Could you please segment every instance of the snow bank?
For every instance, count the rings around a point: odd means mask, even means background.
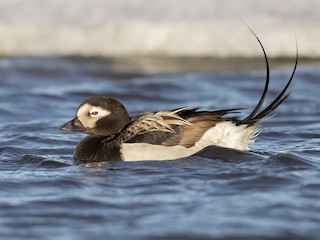
[[[320,21],[320,0],[307,1],[295,0],[269,1],[242,0],[104,0],[9,0],[0,0],[0,55],[62,55],[135,56],[165,56],[252,57],[261,56],[261,51],[253,36],[246,27],[243,21],[253,28],[264,44],[269,56],[278,57],[293,56],[295,52],[294,28],[298,38],[300,56],[313,57],[320,57],[320,49],[317,45],[320,38],[320,29],[318,25]]]

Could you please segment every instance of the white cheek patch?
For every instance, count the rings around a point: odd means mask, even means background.
[[[91,117],[96,118],[101,118],[107,116],[111,114],[111,112],[101,108],[102,107],[94,106],[90,109],[90,113]]]
[[[111,112],[98,106],[93,106],[87,103],[86,103],[79,108],[76,114],[79,120],[83,125],[84,127],[89,128],[93,128],[96,126],[96,122],[101,118],[105,117],[111,114]]]

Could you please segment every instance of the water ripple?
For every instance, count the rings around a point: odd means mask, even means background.
[[[318,81],[320,72],[317,67],[302,67],[298,72],[294,91],[275,116],[264,123],[263,131],[250,152],[214,147],[209,147],[193,156],[170,161],[115,162],[81,165],[74,165],[72,155],[75,145],[83,136],[79,134],[60,132],[57,127],[72,117],[75,109],[82,100],[91,95],[103,95],[116,98],[123,102],[131,113],[190,105],[214,108],[247,107],[247,115],[260,97],[265,71],[238,71],[197,73],[151,74],[113,70],[113,63],[104,60],[80,59],[76,58],[7,59],[0,64],[1,77],[0,136],[0,239],[7,239],[231,239],[317,239],[319,235],[320,149]],[[279,69],[273,72],[270,93],[273,97],[279,90],[279,82],[283,83],[283,77],[290,74],[288,69]]]

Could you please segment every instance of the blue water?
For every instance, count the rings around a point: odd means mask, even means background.
[[[277,110],[276,115],[265,122],[262,132],[250,152],[246,152],[210,147],[196,156],[170,161],[116,162],[86,165],[74,165],[72,155],[74,147],[84,135],[59,131],[58,126],[72,118],[79,103],[89,96],[100,95],[116,98],[123,103],[132,114],[153,110],[166,109],[189,105],[213,109],[247,107],[242,116],[248,114],[259,98],[264,82],[264,70],[188,72],[169,74],[144,74],[140,72],[117,70],[113,62],[94,59],[62,58],[9,58],[0,60],[0,202],[0,239],[181,239],[320,239],[320,99],[319,95],[320,73],[319,65],[300,66],[294,80],[292,96]],[[273,70],[269,101],[276,96],[290,75],[290,66]]]

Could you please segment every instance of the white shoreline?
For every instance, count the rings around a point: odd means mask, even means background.
[[[268,55],[272,57],[291,57],[295,55],[295,41],[292,27],[295,29],[299,44],[299,56],[315,58],[320,57],[320,49],[317,45],[320,38],[320,29],[317,25],[320,21],[320,0],[311,1],[291,0],[274,1],[238,0],[152,0],[123,0],[119,1],[111,0],[45,0],[1,0],[0,5],[0,55],[11,56],[29,55],[34,56],[73,55],[114,57],[125,56],[178,56],[197,57],[261,57],[261,50],[250,32],[246,27],[242,20],[252,27],[264,44]]]

